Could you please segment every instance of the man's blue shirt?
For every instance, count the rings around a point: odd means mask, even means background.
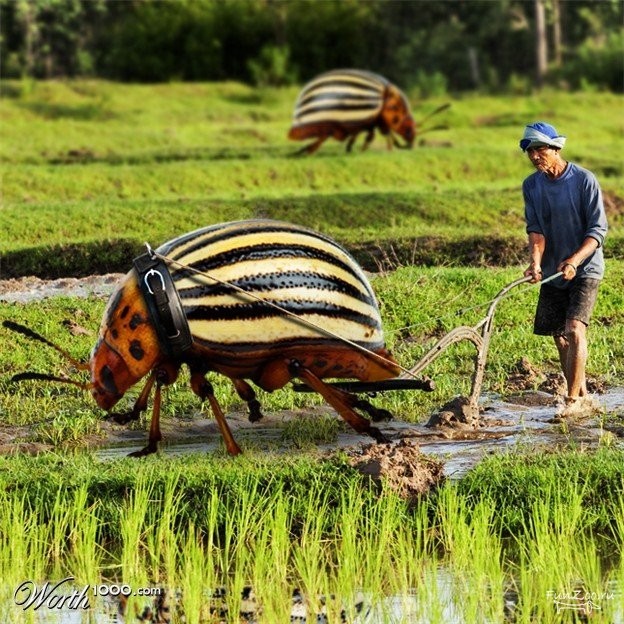
[[[602,247],[607,231],[607,223],[600,186],[591,172],[573,163],[568,163],[564,172],[559,178],[552,180],[542,172],[535,172],[523,181],[523,193],[525,204],[526,231],[542,234],[547,239],[542,262],[543,277],[548,277],[556,272],[559,264],[578,250],[586,237],[593,237],[599,244],[598,249],[577,268],[578,278],[589,277],[601,280],[604,274],[604,260]],[[559,278],[550,283],[554,286],[561,288],[569,288],[570,282]]]

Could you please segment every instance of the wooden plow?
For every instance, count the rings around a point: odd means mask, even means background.
[[[421,390],[429,392],[435,390],[435,383],[427,377],[419,377],[423,370],[444,353],[450,346],[463,340],[467,340],[473,344],[477,352],[475,358],[475,368],[472,377],[469,401],[469,407],[477,409],[483,383],[495,312],[500,301],[514,288],[524,283],[529,282],[532,278],[528,276],[516,280],[504,287],[489,303],[487,314],[475,326],[460,326],[453,329],[444,336],[406,373],[392,379],[371,382],[351,381],[344,381],[329,383],[328,385],[356,394],[361,393],[373,393],[397,390]],[[311,388],[304,384],[294,384],[294,390],[300,392],[312,392]],[[540,283],[548,282],[562,274],[558,273]]]

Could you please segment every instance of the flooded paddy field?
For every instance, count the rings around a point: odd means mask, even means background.
[[[423,453],[437,458],[443,462],[445,475],[452,479],[460,478],[483,458],[493,454],[512,450],[516,445],[554,449],[574,444],[582,448],[596,448],[602,444],[621,446],[624,442],[624,426],[605,422],[602,413],[566,423],[556,422],[556,398],[544,392],[524,392],[505,399],[497,396],[485,396],[482,400],[483,415],[477,428],[433,427],[394,420],[378,423],[378,427],[390,441],[409,440],[417,444]],[[228,421],[236,438],[242,441],[253,441],[254,448],[274,451],[283,439],[283,426],[301,419],[331,417],[334,413],[331,408],[321,406],[313,410],[286,410],[280,413],[266,414],[260,422],[250,423],[245,412],[228,413]],[[162,454],[171,456],[200,452],[215,452],[222,447],[219,430],[214,419],[200,418],[192,420],[169,419],[161,425],[165,441],[161,448]],[[93,451],[102,460],[119,459],[144,447],[146,438],[146,431],[129,430],[120,426],[105,424],[106,435]],[[319,452],[331,452],[337,449],[359,449],[372,443],[369,437],[342,426],[335,441],[317,446]],[[624,387],[614,387],[596,397],[607,413],[624,416]],[[284,446],[282,452],[292,452],[292,448]]]
[[[549,392],[528,390],[539,373],[528,366],[512,379],[510,394],[503,396],[488,394],[481,397],[478,427],[471,427],[455,422],[439,422],[435,425],[404,423],[397,420],[379,423],[379,427],[389,440],[410,439],[417,443],[423,452],[444,460],[444,474],[451,478],[460,478],[483,457],[511,449],[516,445],[555,448],[572,443],[589,449],[602,444],[619,444],[624,435],[624,387],[607,388],[596,383],[591,387],[604,412],[569,422],[556,422],[557,393],[562,385],[557,375],[549,375]],[[32,277],[0,281],[0,302],[30,303],[61,295],[80,298],[91,297],[107,298],[124,275],[113,273],[82,278],[67,278],[48,280]],[[191,420],[171,418],[162,423],[164,439],[162,454],[173,455],[214,451],[220,448],[221,440],[215,419],[199,417]],[[250,423],[242,412],[228,412],[228,421],[237,438],[252,440],[257,449],[275,448],[276,443],[283,439],[282,426],[301,418],[311,418],[336,414],[330,407],[322,406],[306,411],[283,410],[278,413],[268,413],[259,423]],[[115,425],[106,420],[102,425],[102,437],[89,441],[100,459],[120,458],[144,447],[145,432]],[[317,446],[320,452],[329,452],[338,448],[358,448],[371,442],[368,436],[358,434],[348,427],[341,427],[335,442]],[[20,431],[0,428],[0,452],[7,452]],[[26,444],[24,449],[36,453],[38,446]]]
[[[378,445],[346,428],[333,411],[289,390],[262,397],[265,420],[250,424],[227,379],[214,379],[214,387],[245,454],[225,457],[220,434],[183,379],[165,393],[162,423],[164,439],[157,454],[138,459],[125,456],[145,446],[150,413],[130,427],[108,421],[89,395],[72,386],[10,380],[26,370],[86,382],[90,375],[46,346],[0,329],[0,624],[164,624],[448,624],[623,624],[624,464],[621,460],[624,306],[622,151],[611,121],[622,106],[617,94],[544,92],[538,97],[455,97],[443,131],[410,150],[386,151],[382,141],[348,155],[337,142],[308,159],[293,159],[286,131],[297,89],[254,89],[242,84],[144,85],[49,80],[15,84],[1,103],[11,136],[6,153],[0,281],[0,319],[28,325],[84,363],[95,343],[107,297],[144,248],[205,225],[253,217],[289,220],[337,238],[371,274],[371,283],[382,304],[384,334],[397,360],[408,366],[443,335],[460,324],[474,326],[484,309],[475,307],[521,275],[526,257],[520,183],[531,167],[517,147],[517,134],[527,120],[563,110],[573,155],[601,179],[610,227],[604,250],[609,263],[590,336],[591,374],[609,385],[593,388],[606,413],[567,423],[554,422],[556,392],[525,376],[519,385],[508,382],[521,355],[550,373],[558,368],[553,348],[531,335],[530,320],[538,289],[518,290],[498,308],[478,421],[468,428],[443,404],[469,387],[474,349],[462,343],[427,372],[439,387],[434,393],[390,393],[372,400],[396,417],[379,425],[390,442]],[[29,590],[42,587],[57,587],[28,607]],[[441,95],[423,106],[428,111],[448,100]],[[429,428],[425,422],[436,408],[441,412]]]
[[[517,542],[491,532],[497,508],[487,501],[470,511],[453,495],[438,503],[439,520],[427,521],[419,528],[413,526],[397,541],[381,536],[386,521],[379,517],[374,539],[361,542],[363,561],[353,567],[349,582],[340,576],[330,585],[308,583],[302,591],[291,584],[292,597],[282,594],[281,619],[275,619],[276,607],[265,616],[267,581],[257,572],[242,572],[245,581],[259,584],[241,589],[236,566],[260,565],[253,558],[267,556],[263,549],[281,548],[279,541],[285,537],[276,526],[266,531],[264,546],[248,542],[246,527],[233,527],[249,547],[249,557],[230,568],[231,582],[216,589],[201,583],[201,617],[192,620],[184,615],[190,607],[184,596],[199,589],[182,579],[185,531],[175,538],[167,536],[155,517],[173,517],[161,510],[141,520],[139,550],[156,548],[163,571],[150,575],[149,555],[142,556],[136,576],[114,573],[119,564],[108,563],[89,592],[100,586],[99,596],[90,596],[88,609],[42,607],[36,611],[19,611],[10,596],[4,622],[47,624],[128,624],[132,622],[194,622],[210,624],[320,623],[377,624],[513,624],[524,621],[557,624],[590,621],[605,624],[624,624],[623,568],[611,537],[587,541],[579,524],[557,528],[557,513],[575,517],[575,496],[560,502],[561,510],[540,519],[545,526]],[[368,438],[342,428],[331,444],[319,444],[315,452],[321,460],[341,450],[360,471],[412,500],[414,506],[440,477],[456,483],[487,458],[529,448],[590,450],[605,447],[621,449],[624,429],[604,422],[600,414],[576,423],[554,423],[554,396],[543,392],[523,392],[507,398],[487,395],[481,400],[482,415],[479,428],[435,427],[392,421],[379,424],[390,443],[374,444]],[[304,410],[269,413],[261,423],[250,423],[242,412],[227,415],[236,439],[275,456],[298,452],[284,441],[283,429],[299,420],[337,418],[329,408],[319,407],[312,412]],[[159,454],[160,461],[177,461],[220,452],[222,441],[213,419],[168,420],[163,425],[164,443]],[[135,462],[139,470],[146,460],[126,459],[127,454],[145,446],[145,432],[105,423],[105,436],[87,451],[104,469],[119,462]],[[384,566],[375,572],[377,556],[403,557],[405,579],[371,590],[369,574],[385,577]],[[563,557],[562,572],[547,575],[541,590],[528,590],[527,567],[557,566],[556,557]],[[624,388],[617,387],[597,396],[607,412],[621,415],[624,411]],[[215,568],[208,578],[219,584],[228,578],[215,571],[227,569],[227,545],[220,555],[203,553]],[[177,539],[176,574],[165,572],[167,540]],[[354,555],[343,550],[351,538],[338,531],[334,566]],[[343,502],[345,514],[369,504],[358,499]],[[137,596],[138,583],[160,594]],[[539,619],[524,619],[532,600]],[[256,502],[255,522],[267,522]],[[117,594],[126,591],[133,593],[129,603]],[[117,554],[114,561],[128,561],[129,554]],[[158,506],[164,494],[150,494]],[[437,464],[424,463],[422,456],[439,460]],[[148,543],[153,540],[165,540],[160,547]],[[554,523],[554,537],[545,530]],[[320,594],[312,598],[306,592],[317,590]],[[546,547],[552,549],[549,556],[540,550]],[[240,599],[227,594],[241,591]],[[533,547],[526,545],[534,538],[538,543]],[[371,529],[358,528],[358,535]],[[317,553],[322,560],[330,555]],[[385,529],[399,530],[395,524]]]

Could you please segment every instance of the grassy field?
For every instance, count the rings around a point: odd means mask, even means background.
[[[335,623],[354,620],[355,596],[363,594],[367,602],[381,609],[376,622],[518,622],[552,624],[584,620],[562,619],[553,595],[592,596],[592,623],[614,624],[622,613],[622,600],[616,589],[624,583],[624,572],[612,549],[624,539],[621,453],[604,448],[589,463],[587,455],[573,451],[549,457],[530,454],[488,460],[459,486],[447,485],[415,503],[408,503],[388,489],[382,497],[340,456],[320,464],[306,457],[237,458],[226,462],[203,455],[101,463],[85,455],[0,458],[0,612],[7,624],[36,621],[10,603],[12,590],[27,577],[37,582],[74,576],[78,587],[106,582],[139,587],[174,587],[180,596],[172,607],[173,621],[214,623],[207,609],[217,588],[226,587],[226,605],[232,615],[240,612],[242,588],[251,582],[262,612],[259,623],[289,622],[292,590],[298,587],[313,613],[321,610],[321,596],[327,597],[328,622]],[[400,602],[403,617],[383,606],[393,598]],[[574,602],[579,610],[586,606],[584,597]],[[90,604],[101,604],[90,591]],[[227,622],[243,621],[230,614]]]
[[[330,141],[313,157],[293,157],[299,146],[285,139],[297,89],[255,90],[239,84],[124,85],[82,81],[38,83],[4,82],[0,100],[2,191],[0,214],[0,279],[30,275],[54,277],[127,270],[145,240],[154,246],[191,229],[219,221],[262,216],[294,221],[325,232],[347,246],[367,269],[387,269],[373,276],[389,346],[403,366],[411,366],[446,332],[460,324],[475,325],[485,314],[487,302],[504,286],[521,275],[526,259],[520,183],[533,169],[516,145],[525,123],[544,118],[569,137],[565,156],[596,172],[604,191],[611,228],[605,249],[609,268],[591,327],[589,374],[611,385],[624,382],[624,167],[621,156],[622,98],[611,94],[546,92],[529,97],[462,96],[436,121],[449,128],[421,136],[413,150],[387,152],[381,137],[364,153],[345,154],[343,145]],[[157,584],[180,588],[187,622],[209,622],[204,592],[226,584],[231,614],[240,608],[240,587],[250,582],[262,600],[265,622],[287,621],[286,604],[297,585],[317,609],[319,595],[334,595],[347,604],[356,591],[364,591],[375,604],[390,596],[417,596],[420,621],[447,622],[450,610],[462,621],[562,622],[549,591],[569,595],[577,589],[603,597],[591,620],[606,624],[622,619],[622,600],[608,592],[624,583],[621,547],[624,536],[621,450],[606,447],[597,452],[517,453],[486,460],[457,485],[446,484],[414,506],[385,491],[380,497],[338,456],[327,462],[301,449],[293,457],[245,448],[244,457],[198,456],[105,462],[67,449],[100,431],[102,413],[87,394],[73,387],[32,382],[12,384],[9,377],[24,370],[81,377],[59,354],[0,327],[0,428],[22,426],[24,439],[53,445],[59,453],[0,458],[0,617],[6,622],[34,622],[34,613],[20,613],[11,602],[14,588],[27,577],[40,583],[75,574],[78,583],[125,582],[137,586]],[[554,345],[531,334],[536,287],[520,287],[497,309],[484,389],[504,393],[508,376],[522,355],[548,373],[558,369]],[[15,320],[37,329],[82,361],[88,358],[106,301],[62,297],[30,304],[0,303],[0,320]],[[438,383],[434,393],[390,393],[374,401],[404,421],[420,422],[455,394],[468,394],[474,349],[460,343],[425,371]],[[201,410],[184,374],[164,393],[163,418],[197,416]],[[284,390],[258,397],[267,411],[317,405],[321,399]],[[323,435],[336,436],[336,426],[320,431],[295,431],[282,446],[310,449]],[[215,392],[225,411],[241,408],[228,380],[214,376]],[[444,101],[413,102],[417,121]],[[503,597],[514,596],[514,615],[510,617]],[[329,605],[331,623],[341,619],[335,605]],[[138,395],[135,387],[122,402],[121,410]],[[73,336],[68,321],[88,330]]]
[[[622,133],[621,98],[616,95],[543,93],[539,96],[499,98],[468,96],[452,100],[451,108],[430,123],[445,123],[449,129],[423,135],[415,149],[387,152],[380,136],[366,153],[345,154],[343,144],[329,140],[312,159],[291,156],[301,146],[286,139],[297,89],[257,90],[238,84],[116,85],[102,82],[6,83],[0,109],[5,122],[0,150],[3,178],[0,278],[28,274],[53,275],[123,270],[145,240],[154,245],[207,223],[258,216],[290,220],[317,228],[358,249],[365,265],[367,250],[392,246],[404,254],[420,250],[419,261],[434,264],[474,264],[485,258],[496,264],[516,261],[524,243],[520,183],[532,168],[517,146],[524,124],[545,117],[569,136],[566,157],[595,171],[604,189],[613,228],[606,247],[608,254],[623,256],[621,226],[624,201],[624,172],[619,143]],[[443,101],[415,102],[414,115],[418,121]],[[490,258],[482,237],[499,241],[499,252]],[[475,247],[483,252],[471,255],[466,249]]]
[[[487,312],[487,303],[504,286],[520,276],[520,268],[414,267],[405,266],[387,274],[373,277],[372,283],[381,301],[381,310],[388,344],[402,366],[412,367],[443,334],[460,325],[474,326]],[[88,381],[51,348],[0,328],[0,415],[3,422],[19,425],[32,425],[31,438],[46,443],[74,442],[86,433],[97,433],[102,413],[89,394],[73,387],[35,382],[10,383],[10,375],[27,370],[63,375]],[[495,329],[488,358],[484,390],[505,393],[508,379],[519,359],[524,356],[547,374],[558,371],[557,353],[553,342],[532,335],[532,318],[538,289],[524,284],[499,305],[495,318]],[[67,350],[75,359],[86,361],[93,346],[106,301],[101,299],[55,298],[32,304],[0,304],[0,321],[16,320],[35,329]],[[611,259],[609,263],[610,279],[603,284],[590,333],[590,354],[588,374],[610,385],[621,384],[624,356],[624,262]],[[409,422],[425,421],[434,410],[457,394],[469,395],[475,350],[471,344],[461,343],[454,346],[423,372],[435,380],[437,387],[434,392],[393,392],[377,397],[374,404],[391,410],[396,417]],[[178,381],[167,390],[163,404],[163,416],[198,414],[200,403],[190,389],[188,375],[185,368]],[[268,411],[317,405],[320,399],[314,395],[297,394],[288,387],[273,393],[258,392],[263,407]],[[225,377],[211,375],[218,398],[225,410],[243,410],[244,406]],[[130,409],[141,387],[139,382],[118,405],[120,410]],[[88,331],[74,336],[69,327],[72,321]]]

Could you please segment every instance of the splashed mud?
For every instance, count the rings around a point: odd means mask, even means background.
[[[370,438],[344,427],[332,443],[320,444],[315,448],[322,455],[344,450],[354,463],[375,478],[380,478],[409,498],[417,496],[423,489],[443,478],[459,478],[486,456],[511,450],[518,445],[554,448],[575,444],[584,448],[592,448],[602,444],[624,444],[624,388],[616,386],[596,396],[606,412],[562,423],[552,423],[556,410],[556,397],[543,391],[520,391],[508,397],[485,395],[479,405],[480,419],[475,427],[450,427],[408,423],[397,420],[376,424],[390,442],[383,444],[371,444]],[[297,419],[337,417],[329,407],[318,407],[311,410],[287,410],[277,413],[267,413],[261,422],[253,423],[248,422],[246,412],[228,413],[228,421],[236,438],[243,447],[289,453],[299,449],[283,437],[285,425]],[[223,448],[216,421],[205,418],[191,419],[168,418],[161,422],[164,440],[160,451],[168,456],[197,452],[213,452]],[[104,461],[119,458],[146,446],[147,431],[133,430],[106,421],[102,423],[103,436],[91,441],[94,452]],[[8,445],[15,450],[15,443],[0,445],[0,452],[7,452]]]
[[[573,444],[577,447],[592,448],[605,444],[624,446],[624,387],[614,387],[594,395],[605,411],[562,422],[556,422],[557,395],[541,390],[516,390],[506,396],[483,394],[476,410],[471,408],[466,416],[467,400],[460,396],[450,401],[424,425],[394,420],[375,424],[389,441],[381,444],[371,444],[371,438],[357,433],[345,425],[329,406],[267,413],[260,422],[250,423],[245,412],[229,412],[227,418],[234,435],[243,448],[260,451],[291,453],[301,451],[295,442],[285,434],[285,429],[300,420],[335,418],[342,424],[333,442],[316,444],[316,451],[322,456],[344,450],[353,464],[376,480],[382,481],[410,500],[444,478],[458,479],[484,458],[491,454],[507,452],[518,446],[560,448]],[[164,440],[160,452],[170,456],[193,453],[223,451],[223,446],[217,423],[211,418],[190,416],[184,417],[167,417],[160,422]],[[103,461],[118,459],[143,448],[147,442],[147,431],[115,424],[112,420],[102,420],[100,435],[83,440],[81,446],[90,449]],[[27,427],[10,427],[0,424],[0,454],[23,453],[35,454],[52,450],[52,446],[31,442],[32,431]]]
[[[370,477],[380,487],[388,487],[407,500],[416,501],[422,495],[438,484],[443,480],[443,462],[429,457],[423,454],[418,445],[409,439],[401,439],[393,444],[369,444],[349,452],[350,462],[359,472]]]
[[[104,275],[95,275],[85,278],[64,278],[53,280],[45,280],[34,276],[4,280],[0,280],[0,301],[12,303],[27,303],[59,295],[85,298],[91,296],[98,296],[105,297],[111,294],[122,277],[122,273],[112,273]]]

